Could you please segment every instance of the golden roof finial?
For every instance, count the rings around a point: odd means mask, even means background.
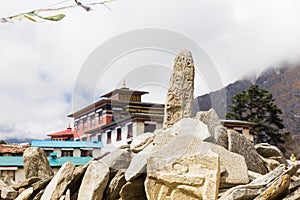
[[[124,80],[123,79],[122,88],[127,88],[126,85],[126,81]]]

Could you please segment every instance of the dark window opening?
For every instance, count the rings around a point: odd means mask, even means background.
[[[133,137],[133,128],[132,124],[129,124],[127,127],[128,131],[127,134],[127,138],[129,138]]]
[[[144,133],[149,132],[154,132],[154,131],[156,128],[156,124],[146,124],[145,122],[144,127]]]
[[[123,129],[119,128],[117,130],[117,141],[123,140],[122,139],[122,130]]]
[[[107,133],[107,144],[111,143],[111,131],[110,131],[108,132]]]
[[[61,156],[64,157],[73,157],[73,150],[62,150]]]

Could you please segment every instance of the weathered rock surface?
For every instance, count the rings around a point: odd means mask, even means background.
[[[276,160],[262,157],[260,158],[263,160],[265,165],[269,172],[270,171],[271,171],[280,165],[281,164],[277,161]]]
[[[153,144],[149,145],[144,149],[135,155],[133,157],[128,168],[125,173],[125,180],[127,181],[131,181],[137,177],[142,173],[145,171],[147,163],[147,159],[149,155],[153,152]]]
[[[285,165],[281,165],[277,167],[277,168],[270,172],[254,180],[250,183],[249,184],[236,186],[226,191],[219,199],[220,200],[236,200],[238,199],[243,200],[254,199],[267,189],[269,185],[273,183],[274,180],[282,175],[285,171]]]
[[[91,200],[101,200],[103,196],[104,191],[108,182],[109,178],[110,171],[109,170],[109,166],[102,163],[103,162],[96,161],[92,161],[89,165],[86,171],[81,184],[78,195],[78,199]]]
[[[269,187],[264,191],[257,197],[256,196],[255,200],[268,200],[281,199],[287,194],[289,185],[290,183],[290,176],[287,174],[280,177],[272,183],[270,187]]]
[[[18,196],[16,199],[17,200],[28,200],[33,192],[33,187],[30,187],[25,190],[19,195]]]
[[[21,189],[19,188],[27,187],[31,185],[36,182],[40,181],[41,179],[37,177],[32,177],[30,178],[29,178],[20,183],[13,184],[12,187],[13,188],[16,190]]]
[[[213,109],[208,110],[210,111],[200,111],[196,113],[196,119],[197,119],[201,121],[208,126],[208,129],[212,135],[213,133],[214,135],[216,127],[222,125],[218,116],[215,110]]]
[[[142,200],[147,200],[147,199],[144,186],[145,178],[146,177],[144,173],[143,175],[142,175],[130,182],[128,182],[122,187],[120,192],[120,196],[122,200],[131,200],[135,199]]]
[[[247,166],[244,157],[238,154],[231,152],[220,146],[216,145],[214,145],[212,151],[216,153],[220,156],[220,161],[221,169],[224,168],[224,172],[221,172],[220,183],[219,188],[231,187],[237,185],[242,184],[246,184],[249,182]]]
[[[285,198],[282,199],[285,200],[300,200],[300,188],[299,188],[293,192],[285,197]]]
[[[27,179],[33,177],[37,177],[42,179],[51,177],[53,174],[53,172],[51,168],[48,160],[43,150],[37,147],[28,147],[24,152],[23,156],[24,166],[25,176]]]
[[[173,73],[170,79],[170,84],[168,90],[166,99],[165,108],[164,123],[162,127],[167,128],[171,126],[183,118],[187,118],[192,116],[193,103],[194,97],[193,98],[194,88],[194,64],[191,52],[187,50],[182,50],[176,57],[174,62]]]
[[[206,154],[202,154],[186,155],[167,163],[164,158],[156,157],[149,157],[147,165],[148,172],[145,183],[145,187],[148,200],[165,199],[217,199],[218,195],[218,188],[220,177],[220,162],[219,157],[216,153],[210,152]],[[160,164],[164,162],[164,165]]]
[[[112,152],[106,156],[99,160],[99,162],[103,163],[105,165],[110,168],[111,171],[116,171],[124,169],[127,169],[130,163],[131,159],[131,152],[127,149],[116,149],[116,150]]]
[[[271,145],[267,143],[259,143],[261,144],[256,144],[255,147],[258,153],[263,157],[268,159],[272,159],[280,163],[281,164],[285,164],[287,166],[288,164],[283,154],[280,150],[280,149],[275,146]]]
[[[143,134],[142,134],[134,138],[133,139],[130,145],[130,148],[131,152],[136,153],[140,152],[141,151],[145,148],[151,143],[152,143],[154,139],[155,133],[145,133]]]
[[[45,189],[44,193],[41,198],[41,200],[50,200],[48,199],[54,200],[58,200],[64,193],[70,181],[71,181],[73,172],[75,168],[75,165],[72,163],[68,162],[62,165],[62,166],[50,182]]]
[[[14,188],[8,187],[3,187],[1,190],[1,198],[9,200],[15,199],[18,195],[18,192],[13,189]]]
[[[230,151],[241,155],[244,156],[248,169],[254,172],[256,172],[262,174],[266,174],[267,170],[262,159],[261,159],[254,146],[247,138],[235,131],[229,130],[228,133],[228,150]]]
[[[119,170],[110,182],[106,189],[106,190],[105,194],[104,199],[109,200],[115,200],[120,199],[120,192],[122,188],[126,183],[124,172],[125,171]]]

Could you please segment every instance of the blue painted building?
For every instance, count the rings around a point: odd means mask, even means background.
[[[31,142],[31,146],[34,147],[38,147],[43,149],[47,156],[51,155],[50,154],[50,153],[55,152],[57,155],[57,157],[96,157],[100,155],[101,153],[101,149],[103,146],[102,142],[82,141],[63,141],[43,140],[35,140]]]
[[[3,179],[8,175],[9,176],[15,181],[18,182],[25,180],[25,175],[23,167],[24,167],[23,160],[22,156],[0,156],[0,178]],[[53,170],[55,174],[63,164],[67,162],[70,162],[78,166],[84,165],[94,158],[90,157],[60,157],[51,156],[47,157],[51,167]]]

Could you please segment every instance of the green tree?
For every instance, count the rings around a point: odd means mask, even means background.
[[[256,123],[252,131],[254,135],[255,143],[259,143],[266,142],[270,144],[275,145],[284,150],[282,146],[281,146],[289,136],[289,132],[285,132],[285,127],[280,116],[282,113],[281,109],[276,106],[274,102],[275,100],[272,94],[266,90],[260,89],[258,85],[251,85],[248,90],[237,94],[232,97],[232,106],[230,106],[230,112],[227,113],[226,117],[231,119],[247,121]]]
[[[0,140],[0,144],[5,144],[7,143],[3,140]]]

